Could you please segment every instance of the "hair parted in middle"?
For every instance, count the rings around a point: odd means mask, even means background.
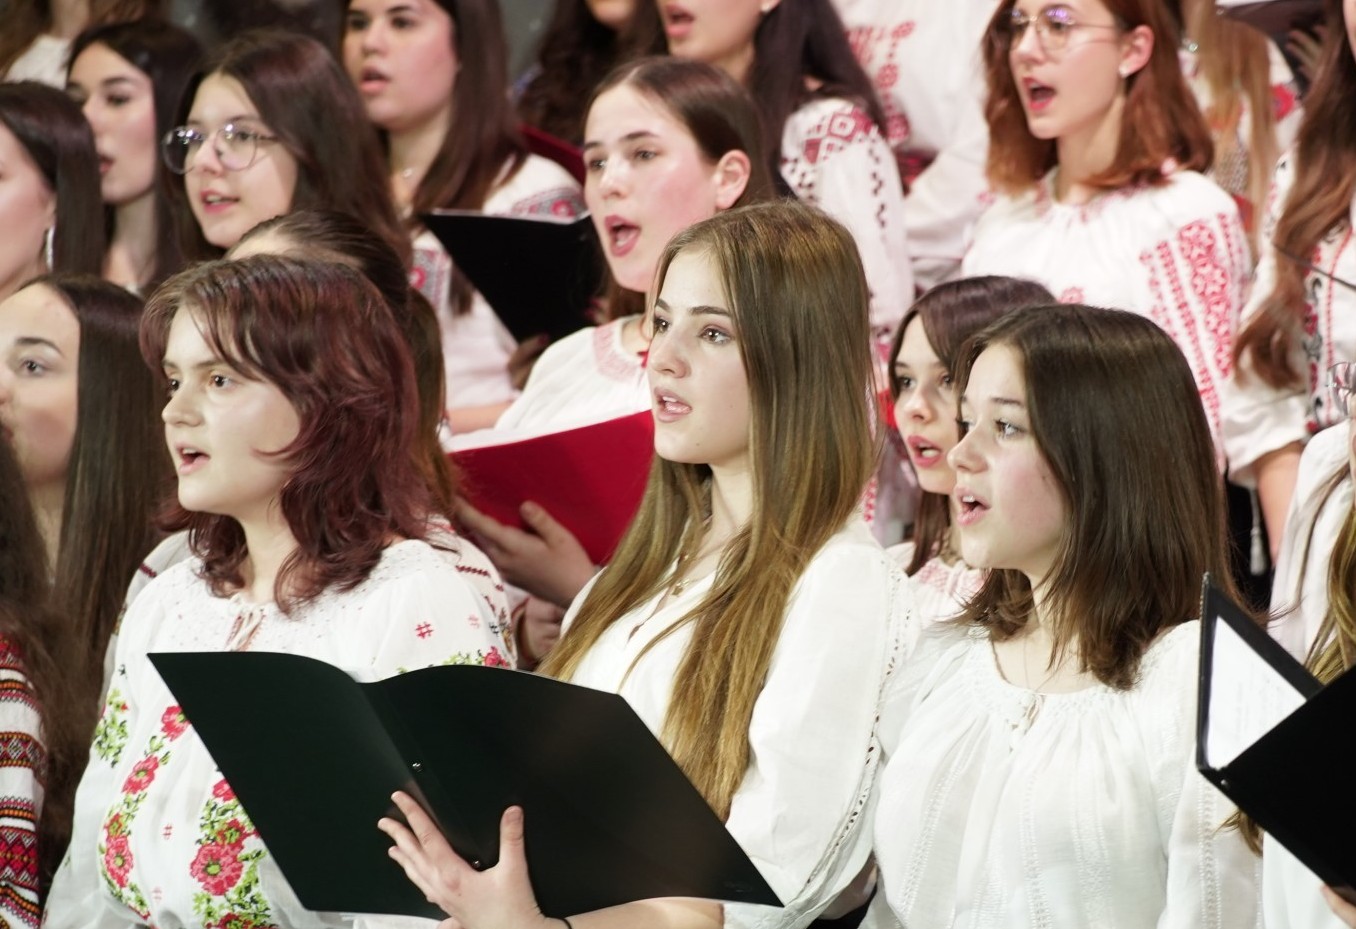
[[[291,465],[291,473],[279,495],[279,507],[298,546],[279,573],[274,595],[281,609],[289,610],[332,588],[348,590],[365,580],[392,538],[426,539],[434,502],[428,483],[410,451],[416,443],[417,418],[394,413],[418,408],[413,365],[407,344],[385,299],[366,278],[345,265],[267,255],[204,263],[168,280],[148,303],[141,331],[142,356],[159,373],[171,324],[177,313],[189,313],[213,352],[243,376],[274,383],[296,410],[301,425],[297,439],[276,454]],[[242,528],[230,517],[185,511],[174,499],[165,510],[165,528],[189,530],[191,547],[203,560],[204,576],[215,594],[225,595],[243,584],[240,568],[247,554]]]
[[[988,347],[1005,346],[1020,358],[1032,433],[1067,508],[1068,520],[1048,583],[1055,654],[1075,646],[1079,667],[1109,686],[1126,690],[1136,683],[1141,657],[1160,631],[1198,616],[1202,575],[1206,573],[1237,602],[1230,575],[1222,482],[1208,425],[1189,364],[1171,338],[1154,321],[1129,312],[1072,305],[1028,307],[1002,317],[962,346],[955,375],[962,396],[975,361]],[[1030,582],[1019,570],[992,570],[958,621],[986,626],[995,641],[1009,638],[1021,632],[1034,606]]]
[[[1179,169],[1205,172],[1213,161],[1213,146],[1208,126],[1183,75],[1177,51],[1179,30],[1163,0],[1101,0],[1123,32],[1147,25],[1153,35],[1152,53],[1142,68],[1124,78],[1126,98],[1117,150],[1111,165],[1097,176],[1079,180],[1091,187],[1111,190],[1133,185],[1154,185],[1166,182],[1165,164],[1170,161]],[[1016,195],[1030,189],[1058,163],[1056,141],[1037,139],[1030,131],[1010,63],[1006,26],[1016,0],[1004,0],[998,6],[985,34],[982,49],[988,92],[984,110],[990,133],[987,172],[990,183],[1001,193]]]
[[[746,773],[749,760],[748,732],[753,707],[762,688],[792,590],[812,557],[853,515],[876,460],[880,425],[874,397],[867,285],[852,235],[824,213],[791,200],[732,209],[690,227],[670,241],[660,261],[654,291],[658,294],[674,258],[681,253],[704,253],[722,283],[747,379],[750,401],[749,453],[753,501],[751,519],[724,548],[711,590],[680,624],[693,626],[692,644],[682,659],[661,737],[671,754],[719,815],[728,816],[732,797]],[[694,551],[710,511],[710,467],[656,459],[637,516],[578,611],[573,625],[545,662],[544,673],[567,679],[607,627],[663,589],[681,552]]]
[[[297,161],[297,179],[290,209],[328,209],[359,216],[406,261],[412,247],[397,216],[378,139],[367,118],[363,102],[336,59],[321,43],[304,35],[272,29],[243,32],[220,47],[189,82],[180,104],[176,125],[186,122],[202,80],[216,73],[236,80],[259,112],[260,119]],[[222,251],[206,242],[190,210],[182,183],[169,185],[185,256],[198,259],[219,257]]]

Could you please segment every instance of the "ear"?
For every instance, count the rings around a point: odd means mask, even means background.
[[[716,164],[713,173],[715,184],[715,204],[720,211],[731,208],[742,195],[747,186],[751,173],[751,163],[747,154],[741,150],[732,150],[723,154]]]
[[[1152,55],[1155,41],[1154,33],[1148,25],[1140,25],[1122,35],[1120,40],[1121,56],[1119,71],[1121,77],[1126,78],[1143,69],[1148,63]]]
[[[760,4],[760,13],[763,15],[767,15],[780,5],[781,0],[763,0]]]

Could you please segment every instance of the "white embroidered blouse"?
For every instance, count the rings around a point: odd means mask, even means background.
[[[973,568],[958,558],[954,563],[948,564],[940,558],[934,557],[924,563],[916,573],[912,575],[916,615],[921,626],[953,618],[962,612],[967,602],[982,586],[986,573],[983,569]],[[915,542],[909,541],[888,548],[887,552],[902,569],[906,569],[914,556]]]

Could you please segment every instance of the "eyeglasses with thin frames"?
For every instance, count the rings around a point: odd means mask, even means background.
[[[251,166],[258,158],[263,148],[280,140],[258,128],[236,123],[228,123],[208,134],[194,127],[182,126],[170,130],[163,138],[161,144],[162,156],[167,167],[176,174],[187,174],[203,145],[210,137],[218,162],[225,171],[241,171]]]
[[[1329,404],[1345,418],[1350,418],[1355,411],[1351,399],[1356,389],[1356,362],[1341,362],[1329,367],[1326,386]]]
[[[1029,28],[1034,27],[1039,47],[1047,54],[1057,54],[1063,52],[1068,46],[1070,36],[1078,29],[1110,29],[1120,31],[1123,27],[1122,23],[1096,24],[1079,22],[1068,8],[1063,6],[1048,6],[1033,16],[1028,16],[1013,7],[1009,16],[998,20],[994,27],[996,35],[1009,50],[1021,44]]]

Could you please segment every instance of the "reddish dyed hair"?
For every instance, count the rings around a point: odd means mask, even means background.
[[[1119,142],[1114,160],[1104,172],[1082,181],[1091,187],[1112,190],[1134,185],[1157,185],[1165,182],[1164,163],[1171,159],[1179,169],[1207,171],[1213,161],[1213,145],[1207,124],[1182,74],[1175,38],[1179,32],[1166,5],[1159,0],[1100,0],[1124,32],[1146,25],[1155,37],[1152,52],[1144,67],[1124,79],[1126,97]],[[1055,140],[1040,140],[1030,133],[1009,61],[1008,21],[1016,0],[1002,0],[986,32],[982,48],[988,91],[984,112],[991,132],[986,174],[998,191],[1014,196],[1029,189],[1059,163]]]
[[[191,312],[211,349],[245,377],[265,380],[277,386],[297,411],[301,423],[298,437],[278,454],[293,466],[279,495],[279,506],[298,544],[276,579],[275,600],[285,612],[332,587],[349,590],[365,579],[393,538],[424,538],[434,504],[427,481],[409,450],[417,444],[417,392],[409,347],[385,299],[359,272],[339,264],[260,255],[239,260],[207,262],[169,279],[148,303],[141,327],[141,351],[148,364],[160,372],[172,319],[180,312]],[[189,531],[192,550],[203,559],[203,576],[220,597],[242,587],[245,540],[240,524],[228,517],[184,510],[175,499],[166,506],[164,528]]]

